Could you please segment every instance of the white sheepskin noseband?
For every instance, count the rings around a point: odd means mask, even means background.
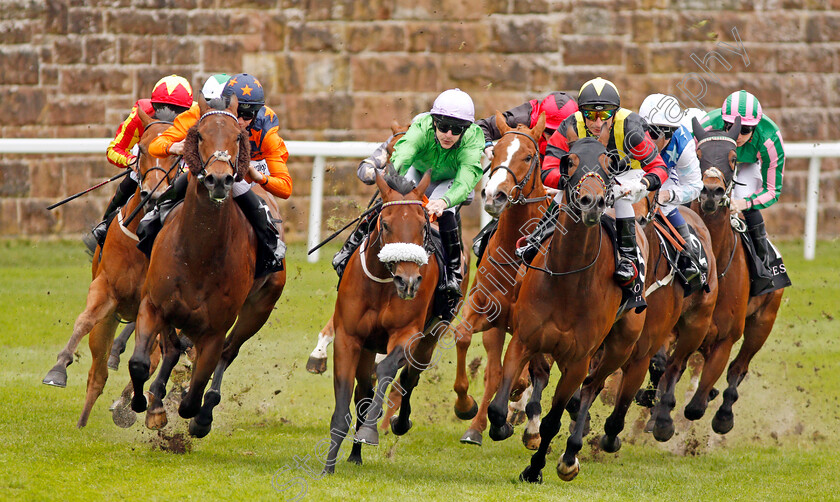
[[[422,246],[412,243],[390,243],[384,245],[377,255],[380,261],[384,263],[410,261],[424,266],[428,261],[428,257],[426,251]]]

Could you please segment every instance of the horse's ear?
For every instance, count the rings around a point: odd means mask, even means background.
[[[137,114],[141,121],[143,125],[144,129],[154,120],[139,106],[137,108]]]
[[[579,138],[576,132],[572,126],[567,127],[566,136],[567,143],[571,143],[578,140]]]
[[[692,118],[692,130],[694,137],[697,142],[701,141],[706,135],[705,131],[696,117]]]
[[[233,94],[232,93],[230,102],[228,108],[227,106],[227,110],[235,116],[238,116],[237,112],[238,106],[238,99],[236,95],[237,94]]]
[[[198,99],[195,101],[197,102],[199,107],[200,115],[204,115],[210,109],[209,105],[205,99],[203,95],[204,94],[199,93]]]
[[[188,130],[184,140],[184,144],[183,159],[193,175],[199,175],[202,167],[200,158],[198,154],[198,142],[199,134],[196,126],[193,126]]]
[[[546,115],[545,111],[541,112],[536,124],[531,130],[531,135],[535,140],[539,140],[545,129]]]
[[[392,120],[392,122],[390,126],[392,133],[392,134],[396,134],[400,132],[402,132],[402,127],[396,120]]]
[[[431,181],[431,168],[424,173],[424,174],[418,184],[413,191],[416,191],[420,199],[424,195]]]
[[[605,148],[608,147],[609,140],[610,134],[610,128],[604,127],[602,127],[600,133],[598,137],[598,140]]]
[[[733,125],[726,134],[732,139],[737,141],[741,128],[741,117],[736,115]]]
[[[501,134],[505,134],[511,130],[501,112],[497,110],[495,116],[496,125],[499,130]]]
[[[384,178],[382,174],[377,170],[375,170],[375,182],[384,201],[390,194],[391,190]]]

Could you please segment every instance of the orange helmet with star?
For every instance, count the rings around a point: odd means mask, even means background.
[[[189,108],[192,104],[192,89],[188,81],[184,77],[173,74],[162,78],[156,83],[153,89],[150,101],[153,103],[168,104],[178,107]]]

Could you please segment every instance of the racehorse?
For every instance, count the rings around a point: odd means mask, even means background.
[[[464,304],[460,322],[455,329],[457,344],[457,362],[454,389],[457,395],[455,412],[459,419],[472,419],[470,426],[461,439],[462,443],[481,445],[483,432],[487,424],[487,408],[498,387],[501,376],[501,358],[509,323],[509,315],[521,260],[515,258],[516,243],[541,216],[548,206],[548,197],[541,182],[538,141],[544,131],[545,117],[542,113],[533,129],[521,124],[514,129],[508,126],[501,114],[497,111],[496,122],[502,135],[494,148],[494,157],[490,166],[490,178],[484,189],[485,211],[499,219],[497,229],[490,239],[470,291],[470,297]],[[487,364],[484,375],[484,393],[480,407],[469,393],[469,381],[466,370],[466,358],[473,334],[483,332],[482,339],[487,355]],[[535,367],[547,371],[542,356],[538,356]],[[542,388],[533,389],[533,398],[538,404]],[[529,431],[524,438],[527,447],[531,445]]]
[[[506,421],[507,401],[513,380],[533,354],[551,353],[562,373],[555,392],[551,408],[540,424],[541,445],[532,456],[530,464],[520,475],[520,480],[537,483],[542,481],[542,470],[551,440],[559,431],[562,413],[572,396],[582,384],[579,417],[585,417],[592,402],[603,386],[604,380],[627,360],[642,329],[646,312],[637,313],[632,309],[616,319],[622,303],[622,290],[614,280],[615,256],[612,240],[600,223],[612,183],[607,171],[608,158],[606,148],[609,130],[604,127],[599,139],[588,137],[573,141],[568,155],[562,161],[565,206],[559,211],[557,225],[545,254],[537,254],[522,279],[511,316],[512,337],[505,355],[501,385],[488,410],[491,428],[500,428],[504,437],[512,435],[512,427]],[[581,449],[585,420],[578,419],[567,442],[566,450],[557,468],[558,476],[567,481],[573,479],[580,470],[576,454]],[[637,241],[644,257],[648,243],[640,230]],[[590,361],[603,342],[603,349],[590,375]],[[567,133],[570,140],[577,138],[571,128]]]
[[[437,261],[428,250],[430,225],[423,199],[431,178],[428,171],[416,186],[411,181],[393,174],[381,175],[377,172],[376,183],[382,197],[382,209],[372,232],[350,258],[338,290],[333,320],[335,329],[334,369],[335,408],[330,425],[331,442],[324,471],[333,474],[340,446],[352,423],[349,407],[356,379],[355,394],[357,424],[352,451],[347,461],[362,464],[361,444],[378,445],[378,432],[376,424],[382,413],[386,390],[391,383],[401,394],[400,414],[391,418],[389,422],[394,435],[403,435],[412,427],[410,397],[422,371],[428,366],[437,341],[446,325],[433,315],[434,296],[440,272]],[[375,352],[388,354],[376,368],[377,385],[374,393],[372,374]],[[398,382],[393,380],[399,367],[403,367]]]
[[[80,428],[86,425],[91,409],[103,390],[108,377],[107,361],[119,319],[133,321],[136,317],[140,301],[140,295],[149,260],[136,248],[137,238],[136,229],[146,209],[150,209],[177,174],[178,156],[170,156],[165,159],[158,159],[148,154],[148,144],[173,122],[153,119],[138,107],[138,115],[143,123],[144,131],[138,143],[137,170],[141,181],[133,196],[125,206],[121,208],[108,230],[103,246],[97,248],[93,255],[92,272],[93,279],[89,288],[85,309],[76,320],[71,338],[58,356],[56,364],[44,378],[43,383],[65,388],[67,378],[66,367],[72,363],[74,354],[82,338],[90,332],[89,342],[92,358],[83,410],[77,424]],[[141,201],[147,201],[135,218],[126,226],[122,223],[140,205]],[[159,352],[155,352],[155,367],[159,357]]]
[[[654,227],[659,223],[654,220],[657,192],[651,192],[637,204],[636,213],[647,215],[643,219],[646,238],[650,244],[645,281],[645,295],[648,306],[643,331],[630,357],[622,367],[622,373],[613,412],[605,421],[605,433],[600,440],[600,447],[609,454],[616,451],[622,446],[618,434],[624,429],[626,414],[637,391],[642,385],[652,357],[667,343],[673,334],[676,338],[666,363],[664,372],[658,381],[657,400],[650,417],[654,421],[653,434],[658,441],[666,441],[672,437],[675,428],[669,412],[675,407],[675,387],[687,364],[689,358],[700,346],[708,331],[718,292],[716,268],[709,232],[698,215],[687,208],[680,208],[681,213],[687,222],[696,230],[698,239],[706,252],[708,267],[708,292],[700,289],[684,297],[684,287],[676,282],[675,273],[665,257],[662,239]]]
[[[729,432],[734,425],[733,404],[738,398],[737,387],[746,375],[751,360],[764,344],[772,329],[783,296],[784,288],[754,297],[749,297],[750,281],[747,258],[739,237],[733,229],[730,218],[729,199],[733,187],[736,168],[736,143],[740,130],[740,118],[736,117],[735,122],[728,132],[716,130],[704,131],[695,118],[692,123],[704,186],[699,200],[691,206],[699,213],[710,232],[718,267],[719,294],[710,330],[700,350],[705,361],[696,393],[685,408],[685,417],[691,420],[699,420],[704,414],[714,385],[722,373],[734,345],[743,334],[744,340],[739,351],[727,370],[727,388],[723,393],[723,402],[712,420],[712,429],[721,435]]]
[[[254,279],[257,241],[251,225],[232,199],[231,193],[234,181],[242,179],[249,165],[249,136],[239,128],[236,113],[238,102],[234,96],[227,110],[211,110],[203,98],[198,99],[201,116],[185,137],[184,158],[191,172],[184,204],[173,210],[154,243],[137,319],[135,351],[129,361],[129,370],[134,388],[131,408],[137,412],[145,411],[148,404],[142,386],[148,378],[149,356],[154,340],[153,334],[171,326],[178,329],[195,344],[196,357],[189,387],[179,406],[179,416],[190,419],[189,432],[196,437],[203,437],[211,431],[213,409],[221,400],[221,383],[224,372],[237,355],[241,345],[259,330],[268,318],[285,285],[285,270]],[[177,339],[163,336],[164,356],[157,378],[150,386],[152,401],[149,410],[157,409],[165,394],[169,375],[178,358]],[[212,373],[213,381],[202,402],[202,394]],[[235,321],[235,325],[229,335],[224,337]]]
[[[320,374],[327,370],[327,347],[334,342],[335,333],[332,315],[328,321],[318,334],[318,342],[309,357],[306,368],[309,373]],[[386,152],[389,158],[393,152],[394,146],[400,137],[404,135],[411,124],[401,125],[394,120],[391,125],[392,134],[387,141]]]

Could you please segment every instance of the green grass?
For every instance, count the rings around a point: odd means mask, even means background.
[[[40,384],[70,334],[74,320],[83,307],[91,272],[81,243],[1,241],[0,252],[0,500],[178,499],[291,500],[304,487],[308,500],[600,500],[840,500],[838,433],[840,429],[840,339],[840,283],[840,241],[818,243],[818,261],[804,262],[800,242],[781,244],[794,286],[787,292],[771,338],[754,361],[735,408],[735,429],[724,438],[711,432],[710,420],[721,399],[713,401],[705,418],[692,425],[678,419],[676,437],[662,445],[637,430],[645,415],[637,406],[631,409],[622,449],[616,454],[603,454],[587,443],[581,453],[581,474],[571,483],[560,482],[553,470],[567,439],[568,416],[548,458],[543,485],[531,486],[515,481],[531,455],[515,438],[496,444],[485,435],[483,448],[464,446],[457,441],[468,426],[452,414],[455,350],[444,350],[440,364],[425,373],[414,395],[413,430],[405,436],[384,435],[378,448],[364,447],[364,466],[339,463],[334,476],[318,479],[320,448],[328,437],[328,422],[333,409],[332,374],[310,375],[304,365],[321,326],[329,318],[335,298],[335,277],[325,258],[316,266],[306,263],[302,246],[291,247],[288,286],[267,326],[246,346],[226,376],[211,435],[191,442],[191,452],[176,454],[160,449],[158,435],[138,422],[128,430],[113,426],[108,408],[127,381],[126,363],[132,348],[130,344],[119,371],[113,373],[84,430],[74,427],[81,408],[90,354],[83,341],[79,361],[69,367],[66,390]],[[599,401],[593,408],[593,430],[599,431],[610,409]],[[480,340],[476,337],[469,358],[484,356]],[[481,374],[473,382],[472,395],[481,395]],[[171,428],[185,430],[182,419],[172,417]],[[685,403],[678,393],[678,410]]]

